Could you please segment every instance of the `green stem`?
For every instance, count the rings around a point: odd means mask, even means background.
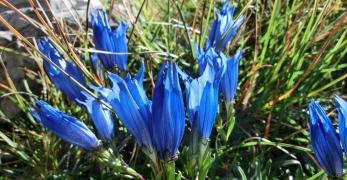
[[[199,142],[199,148],[198,165],[198,178],[199,180],[203,180],[206,179],[207,174],[209,169],[209,166],[206,166],[207,161],[209,161],[210,157],[209,144],[207,139],[200,139]]]
[[[164,176],[163,176],[165,180],[175,180],[175,161],[170,161],[168,162],[164,162]]]
[[[203,139],[199,137],[198,128],[197,123],[195,123],[193,127],[193,130],[191,135],[190,144],[190,159],[188,172],[191,176],[191,179],[200,179],[202,180],[206,178],[209,169],[213,161],[212,157],[211,159],[211,154],[208,147],[209,147],[208,139]]]
[[[235,123],[235,119],[234,115],[235,115],[234,107],[234,103],[233,101],[231,102],[227,102],[225,103],[226,107],[227,115],[227,130],[225,136],[225,142],[227,142],[234,128]]]
[[[154,148],[143,148],[143,152],[150,158],[151,162],[151,167],[154,174],[158,174],[160,171],[159,162],[158,164],[158,159],[157,155],[153,149]]]
[[[114,154],[113,150],[109,148],[109,149],[99,151],[97,154],[97,159],[103,166],[111,168],[115,174],[116,175],[118,176],[129,175],[135,178],[141,179],[145,179],[142,176],[133,169],[126,164],[120,157]]]

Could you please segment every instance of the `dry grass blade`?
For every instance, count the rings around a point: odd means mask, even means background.
[[[192,26],[193,32],[192,36],[192,40],[194,40],[196,35],[195,28],[197,19],[199,12],[202,2],[202,0],[199,0],[198,3],[198,7],[196,8],[194,17]]]
[[[26,103],[27,104],[28,104],[24,98],[22,96],[18,95],[18,92],[13,81],[10,76],[5,65],[1,56],[0,54],[0,64],[3,69],[5,77],[6,80],[9,86],[2,86],[5,88],[9,90],[9,91],[11,91],[9,92],[14,94],[18,102],[18,105],[22,108],[24,108]]]
[[[4,89],[10,92],[14,91],[8,86],[4,84],[0,83],[0,88]]]
[[[71,58],[79,67],[85,75],[99,85],[101,84],[96,77],[91,74],[86,68],[72,49],[69,43],[65,40],[64,41],[66,44],[67,42],[66,46],[61,43],[61,41],[52,30],[41,15],[34,4],[32,0],[28,0],[29,3],[32,7],[35,13],[42,24],[41,24],[23,13],[21,11],[6,0],[1,0],[0,3],[6,7],[14,11],[14,12],[36,28],[46,34],[51,38],[53,38],[52,44],[53,43],[57,48],[57,44],[60,48],[63,48],[67,46],[70,53],[68,55],[73,58]],[[60,34],[64,35],[65,34],[60,31]],[[60,27],[57,21],[58,28]]]
[[[42,58],[61,72],[64,76],[68,78],[80,88],[86,92],[97,100],[103,104],[110,110],[113,112],[113,111],[110,105],[100,99],[89,90],[68,74],[51,60],[47,57],[39,50],[32,44],[21,34],[1,16],[0,17],[0,22],[2,22],[18,39],[32,50],[39,54]]]
[[[74,61],[87,77],[93,80],[99,85],[101,85],[101,84],[96,77],[92,75],[83,64],[79,58],[73,50],[70,43],[68,42],[67,38],[62,30],[60,23],[55,19],[58,31],[60,34],[65,44],[68,49],[69,55],[74,58],[72,58]],[[33,1],[32,0],[28,0],[29,3],[33,9],[36,15],[40,21],[49,33],[50,37],[52,37],[54,38],[54,42],[60,42],[60,40],[46,22],[37,9]],[[64,45],[60,43],[60,47],[64,47]]]

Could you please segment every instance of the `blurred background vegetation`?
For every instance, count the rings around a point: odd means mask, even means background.
[[[307,123],[307,103],[313,98],[318,100],[329,110],[331,118],[336,125],[334,109],[333,95],[337,94],[347,99],[347,37],[347,2],[342,0],[314,0],[310,1],[288,0],[242,0],[229,2],[237,6],[235,18],[241,13],[246,15],[246,21],[237,36],[227,49],[227,54],[231,55],[241,47],[245,52],[240,64],[239,83],[234,106],[236,123],[230,139],[225,138],[224,132],[227,122],[220,116],[216,122],[210,142],[215,161],[208,175],[211,179],[309,179],[319,179],[324,176],[313,156],[310,145]],[[42,69],[41,59],[33,48],[25,45],[23,38],[35,46],[37,38],[48,36],[60,46],[60,50],[68,60],[82,63],[85,68],[84,73],[92,72],[88,54],[93,50],[92,37],[85,11],[80,11],[73,5],[63,4],[70,18],[55,14],[48,0],[26,0],[26,7],[35,7],[36,12],[29,8],[29,15],[8,1],[0,1],[1,10],[11,13],[23,21],[21,35],[12,32],[13,39],[1,39],[0,56],[1,71],[0,92],[0,177],[7,179],[13,179],[30,177],[34,179],[55,178],[108,178],[118,173],[97,163],[93,152],[87,152],[64,142],[35,121],[27,110],[36,99],[42,99],[67,113],[78,117],[93,127],[86,112],[67,99],[52,85]],[[206,33],[215,15],[213,7],[221,8],[222,2],[215,0],[169,0],[165,1],[157,0],[110,0],[100,2],[110,15],[111,26],[115,26],[121,20],[126,21],[129,26],[127,35],[129,50],[128,68],[131,73],[135,73],[142,57],[146,64],[146,75],[144,83],[147,94],[151,97],[155,76],[162,61],[172,59],[187,71],[197,76],[197,63],[192,52],[193,41],[203,44]],[[122,154],[124,161],[145,177],[150,178],[149,164],[133,140],[117,120],[116,129],[117,153]],[[176,166],[183,175],[187,157],[186,152],[188,141],[183,140]],[[1,13],[2,24],[11,23],[11,16]],[[33,34],[25,32],[25,28],[34,28]],[[90,78],[88,82],[95,83],[96,78]],[[6,30],[9,26],[1,26],[2,30]],[[19,73],[19,78],[12,77]]]

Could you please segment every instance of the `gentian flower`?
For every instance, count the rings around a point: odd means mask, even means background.
[[[208,63],[210,63],[215,71],[219,71],[226,63],[226,60],[228,59],[222,59],[218,53],[216,51],[214,47],[209,47],[205,52],[203,49],[196,46],[195,47],[195,51],[197,59],[199,66],[199,75],[202,75]]]
[[[82,93],[81,88],[77,85],[51,64],[44,60],[43,63],[44,68],[48,76],[53,83],[56,87],[56,88],[60,90],[72,100],[79,104],[85,100],[85,96]],[[45,38],[38,43],[38,47],[41,52],[54,63],[67,73],[70,76],[80,83],[81,85],[86,86],[86,84],[83,78],[83,75],[80,69],[75,66],[70,62],[64,60],[58,52],[48,40],[49,39]]]
[[[218,108],[218,94],[222,73],[223,75],[225,71],[225,67],[222,67],[219,71],[215,71],[211,61],[206,64],[204,71],[200,77],[193,79],[186,74],[181,70],[179,71],[183,80],[184,80],[186,88],[186,95],[188,110],[188,116],[191,127],[197,127],[199,135],[201,139],[209,139],[215,121]]]
[[[150,121],[150,112],[151,114],[150,106],[151,102],[145,97],[145,92],[142,86],[143,72],[144,72],[142,66],[137,75],[133,79],[129,74],[126,80],[122,79],[121,77],[113,73],[109,73],[108,76],[112,83],[112,88],[92,87],[94,89],[98,91],[102,97],[107,100],[115,111],[118,117],[124,125],[130,132],[135,138],[137,142],[140,146],[144,146],[153,151],[153,149],[150,132],[148,124]]]
[[[139,107],[141,109],[139,109],[142,115],[147,122],[147,124],[149,123],[151,116],[151,107],[152,103],[148,98],[143,87],[144,72],[145,70],[144,62],[142,60],[141,65],[141,66],[136,75],[137,76],[131,77],[130,73],[129,75],[128,73],[125,80],[130,91],[132,96]]]
[[[239,62],[242,56],[243,52],[242,50],[241,50],[237,52],[233,57],[226,61],[226,71],[222,78],[221,83],[221,87],[225,101],[228,103],[230,103],[234,98],[235,93],[236,91],[238,80],[238,68]],[[227,59],[224,54],[221,53],[221,58],[223,59]]]
[[[207,47],[211,46],[215,47],[217,52],[219,52],[223,50],[226,46],[233,38],[245,19],[245,16],[242,15],[235,23],[235,19],[233,19],[233,16],[235,11],[235,7],[231,7],[228,2],[229,1],[226,1],[219,12],[217,12],[217,17],[214,21],[211,29],[209,35],[207,43]]]
[[[97,100],[93,97],[86,93],[83,94],[87,97],[86,98],[85,102],[80,102],[85,106],[89,113],[96,129],[98,133],[101,137],[103,140],[110,141],[113,139],[114,135],[114,122],[111,111],[110,110],[106,108],[106,106],[102,104]]]
[[[337,111],[338,113],[339,129],[339,133],[342,146],[345,151],[345,155],[347,156],[347,151],[346,153],[347,147],[347,111],[347,102],[340,97],[338,96],[335,97]]]
[[[170,61],[163,64],[158,74],[156,82],[153,97],[152,112],[152,121],[151,125],[153,142],[157,151],[161,157],[172,159],[176,157],[178,148],[181,142],[184,133],[185,121],[185,115],[183,98],[181,90],[179,83],[178,73],[177,68],[175,63]]]
[[[330,120],[319,103],[312,100],[309,106],[309,111],[310,115],[309,126],[310,131],[311,143],[315,156],[320,165],[329,175],[338,177],[342,176],[343,172],[343,158],[342,151],[337,133]]]
[[[122,21],[116,29],[112,31],[107,18],[106,12],[98,9],[96,17],[93,14],[91,17],[91,26],[93,30],[95,47],[97,50],[106,51],[112,53],[118,53],[120,54],[115,54],[97,53],[101,61],[105,68],[111,68],[116,66],[122,70],[126,70],[127,62],[127,52],[128,54],[126,34],[127,27],[126,23]]]
[[[66,141],[70,143],[78,146],[88,150],[93,150],[97,148],[99,143],[96,137],[90,129],[83,123],[79,120],[60,111],[54,108],[45,102],[40,100],[34,104],[34,110],[31,111],[34,117],[52,132]]]
[[[233,100],[236,91],[238,80],[238,68],[239,62],[242,56],[243,52],[242,50],[238,51],[234,56],[229,59],[221,52],[217,53],[215,49],[213,47],[209,47],[206,51],[206,52],[201,48],[197,48],[196,46],[195,51],[196,53],[199,66],[199,74],[201,75],[204,71],[208,63],[212,64],[213,70],[213,71],[217,72],[221,70],[222,68],[226,68],[226,69],[225,73],[221,74],[222,78],[221,81],[221,85],[220,87],[221,89],[226,102],[229,103]]]

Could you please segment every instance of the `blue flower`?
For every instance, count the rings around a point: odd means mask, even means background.
[[[321,166],[328,174],[332,176],[336,176],[340,177],[343,173],[343,162],[342,151],[337,133],[330,120],[322,108],[319,103],[312,100],[309,106],[309,110],[310,116],[309,125],[311,141],[312,146],[315,156],[317,160]]]
[[[242,56],[243,52],[242,50],[241,50],[237,52],[233,57],[226,61],[226,71],[222,78],[221,83],[221,87],[225,101],[228,103],[230,103],[234,98],[235,93],[236,91],[238,80],[238,68],[239,62]],[[222,59],[227,59],[224,54],[221,54]]]
[[[132,79],[129,74],[127,80],[122,79],[121,77],[113,73],[109,73],[108,76],[112,83],[112,88],[92,87],[94,89],[98,91],[100,95],[110,103],[112,107],[115,111],[118,117],[124,125],[130,132],[135,138],[137,142],[140,146],[144,146],[151,150],[153,150],[149,126],[148,125],[150,121],[150,106],[151,102],[145,97],[145,92],[142,86],[143,68],[141,68],[136,77]]]
[[[347,102],[340,97],[335,95],[336,107],[338,113],[339,127],[339,133],[342,146],[345,151],[345,155],[347,156],[347,151],[346,153],[347,147]]]
[[[131,77],[130,73],[129,75],[128,73],[125,80],[130,91],[132,96],[139,107],[142,115],[147,122],[147,124],[149,123],[151,116],[151,106],[152,102],[148,99],[144,89],[143,86],[144,73],[145,67],[144,68],[144,63],[142,60],[141,65],[141,66],[136,75],[137,76]]]
[[[126,70],[127,62],[127,53],[128,53],[126,36],[127,24],[122,21],[116,29],[112,31],[110,25],[109,25],[107,16],[105,12],[98,9],[96,17],[93,15],[91,15],[91,26],[93,30],[95,47],[97,50],[106,51],[110,53],[118,53],[120,54],[115,54],[97,53],[102,62],[105,68],[111,68],[116,66],[122,70]]]
[[[226,67],[227,62],[227,58],[225,56],[222,52],[216,52],[215,48],[213,47],[208,47],[206,51],[203,50],[203,48],[200,48],[195,45],[195,51],[197,59],[199,66],[199,76],[200,74],[201,76],[209,62],[212,66],[214,71],[217,72],[223,68]]]
[[[53,83],[56,87],[56,88],[60,90],[72,100],[79,104],[85,100],[85,96],[82,94],[82,90],[77,85],[51,64],[44,60],[43,63],[44,68],[48,76]],[[52,45],[47,38],[43,38],[38,44],[39,50],[49,59],[63,70],[70,76],[80,83],[81,85],[85,86],[86,84],[83,78],[83,75],[80,69],[75,66],[70,62],[64,60],[58,52]]]
[[[220,88],[221,88],[226,102],[228,103],[232,101],[234,97],[236,91],[238,80],[238,68],[239,62],[242,56],[243,52],[242,50],[238,51],[234,56],[229,59],[221,52],[216,52],[215,48],[211,47],[207,48],[205,52],[202,48],[197,48],[195,45],[195,51],[197,55],[197,58],[199,66],[199,74],[201,75],[204,71],[208,63],[212,64],[213,70],[213,71],[217,72],[224,68],[226,68],[226,72],[222,71],[221,77],[222,76],[221,84]]]
[[[106,107],[93,97],[86,93],[83,94],[87,97],[86,98],[85,102],[80,103],[84,104],[90,115],[96,129],[98,133],[101,137],[104,140],[109,141],[113,139],[114,135],[114,122],[111,111],[108,109]]]
[[[208,45],[206,46],[214,46],[218,52],[223,50],[227,44],[231,41],[240,27],[244,21],[246,17],[242,15],[236,22],[233,18],[235,7],[231,7],[228,2],[229,1],[226,1],[219,12],[217,12],[217,18],[214,20],[210,33],[209,32]]]
[[[199,135],[201,139],[209,139],[216,117],[218,109],[218,95],[221,78],[225,71],[225,67],[221,67],[220,71],[215,71],[215,70],[211,62],[208,62],[201,76],[195,79],[193,79],[187,75],[181,70],[179,71],[185,83],[186,89],[186,95],[188,110],[188,116],[191,127],[197,127]]]
[[[76,118],[70,116],[54,108],[45,102],[40,100],[34,104],[34,110],[32,110],[33,116],[52,132],[66,141],[70,143],[78,146],[88,150],[93,150],[97,148],[99,143],[96,137],[90,129],[86,125]]]
[[[170,61],[163,64],[158,74],[156,82],[153,97],[152,112],[152,121],[151,125],[153,142],[157,151],[161,157],[171,159],[176,157],[178,148],[181,142],[184,133],[185,121],[185,115],[183,98],[181,90],[179,83],[178,73],[177,68],[175,63]]]

